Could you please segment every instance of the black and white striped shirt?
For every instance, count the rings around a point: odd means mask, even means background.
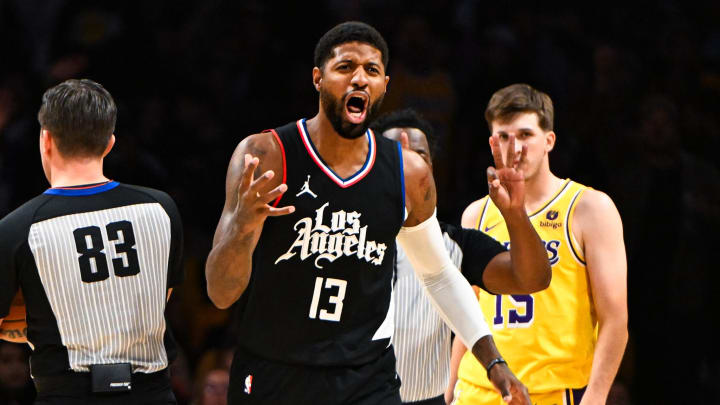
[[[183,275],[181,264],[182,226],[176,206],[168,194],[152,189],[110,182],[86,187],[50,189],[22,206],[0,221],[0,316],[7,313],[10,301],[18,288],[22,289],[27,310],[28,340],[34,349],[31,359],[33,376],[54,375],[68,370],[87,372],[91,364],[131,363],[133,372],[150,373],[165,369],[174,355],[174,342],[168,332],[164,313],[168,288],[181,283]]]
[[[395,330],[393,342],[397,359],[397,371],[401,379],[400,395],[404,403],[425,400],[443,395],[448,385],[451,348],[451,332],[434,309],[404,252],[398,245],[397,264],[397,281],[395,287]],[[506,250],[502,245],[480,231],[460,228],[441,222],[445,245],[454,264],[460,269],[471,284],[484,288],[482,277],[485,268],[492,258]]]

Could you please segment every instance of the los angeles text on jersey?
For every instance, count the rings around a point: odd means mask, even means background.
[[[330,226],[324,224],[325,215],[324,214],[325,208],[329,206],[328,201],[316,210],[315,218],[307,217],[301,219],[295,223],[294,228],[298,236],[286,253],[278,257],[275,264],[293,257],[299,252],[301,262],[316,254],[314,264],[318,269],[322,268],[320,261],[324,259],[332,262],[342,256],[355,256],[377,266],[382,264],[387,244],[366,240],[367,226],[361,226],[360,218],[362,214],[357,212],[334,211],[330,215]]]

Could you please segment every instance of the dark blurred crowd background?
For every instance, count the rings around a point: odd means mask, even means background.
[[[413,106],[432,122],[439,136],[440,149],[435,155],[440,217],[457,223],[465,205],[487,193],[484,169],[491,164],[484,108],[494,90],[522,81],[548,93],[555,103],[557,147],[551,154],[551,169],[560,177],[569,177],[610,194],[623,217],[629,267],[630,343],[608,403],[614,404],[719,403],[720,362],[716,331],[720,312],[717,255],[720,220],[720,2],[663,1],[609,5],[601,1],[571,7],[537,2],[453,0],[447,1],[326,0],[317,2],[229,1],[181,1],[0,0],[0,218],[48,187],[38,159],[39,127],[36,116],[44,90],[68,78],[89,78],[104,84],[119,105],[115,148],[106,160],[106,175],[115,180],[166,190],[176,201],[184,218],[186,283],[175,291],[167,313],[183,352],[172,366],[173,381],[180,404],[223,405],[234,338],[233,311],[214,309],[205,292],[204,263],[224,200],[225,171],[234,148],[244,136],[315,114],[319,103],[311,81],[314,44],[325,31],[343,20],[361,20],[376,26],[390,44],[389,85],[383,111]],[[27,347],[0,342],[0,404],[28,403],[34,395],[27,365]]]

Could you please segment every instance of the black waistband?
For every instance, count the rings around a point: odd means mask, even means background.
[[[38,394],[63,394],[65,395],[83,393],[89,393],[91,390],[91,380],[89,372],[68,372],[66,373],[49,376],[37,376],[33,378],[34,383]],[[132,374],[132,385],[133,391],[142,390],[149,386],[155,386],[165,384],[169,384],[170,376],[167,368],[154,373],[143,373],[141,372]]]

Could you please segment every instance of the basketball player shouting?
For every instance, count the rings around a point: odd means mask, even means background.
[[[209,295],[217,307],[226,308],[239,300],[241,321],[240,343],[233,361],[229,397],[230,404],[400,404],[391,339],[393,328],[393,266],[396,236],[445,320],[474,352],[506,400],[516,404],[529,404],[525,389],[500,359],[471,289],[447,255],[435,213],[435,188],[431,170],[418,154],[403,151],[398,143],[375,135],[367,129],[384,96],[389,78],[385,75],[388,59],[387,43],[375,29],[361,22],[342,23],[326,33],[316,45],[313,83],[320,95],[318,115],[310,119],[302,119],[268,132],[253,135],[240,142],[230,162],[226,181],[226,200],[206,265]],[[506,185],[510,194],[514,185]]]

